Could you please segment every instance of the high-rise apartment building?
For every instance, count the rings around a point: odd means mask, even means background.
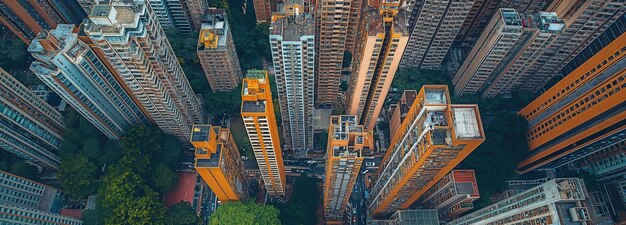
[[[455,225],[486,224],[566,224],[560,221],[568,221],[573,224],[588,224],[591,218],[585,204],[585,200],[587,195],[585,186],[582,180],[577,178],[560,178],[551,180],[488,206],[452,221],[446,224]]]
[[[313,120],[315,75],[314,77],[315,43],[313,21],[309,15],[295,15],[276,19],[271,23],[269,36],[280,107],[285,148],[293,151],[296,157],[306,157],[308,150],[312,149],[313,143]]]
[[[120,139],[126,129],[134,125],[151,123],[145,114],[145,110],[138,105],[133,97],[126,92],[127,87],[120,83],[95,52],[85,43],[78,38],[78,34],[74,32],[75,26],[71,24],[59,24],[56,29],[49,31],[43,30],[32,42],[28,50],[36,60],[30,67],[34,74],[93,125],[109,138],[114,139]]]
[[[415,6],[411,17],[408,23],[411,27],[409,29],[411,33],[401,64],[402,68],[411,67],[417,67],[423,69],[439,69],[443,60],[466,18],[475,1],[471,0],[469,1],[453,0],[424,0],[419,6]]]
[[[355,0],[350,2],[350,9],[348,23],[348,29],[346,38],[346,42],[345,50],[351,53],[354,59],[355,52],[359,50],[362,43],[358,43],[361,41],[361,34],[365,28],[367,18],[364,14],[367,8],[367,0]]]
[[[0,3],[0,20],[4,25],[15,33],[20,39],[26,43],[30,43],[31,40],[35,38],[36,34],[45,29],[50,29],[55,28],[57,24],[66,22],[46,1],[26,1],[2,0]]]
[[[229,129],[217,126],[203,125],[194,125],[190,139],[190,141],[195,148],[195,168],[203,179],[220,201],[240,201],[245,200],[248,191],[244,175],[244,168],[239,151]]]
[[[489,22],[491,17],[497,12],[499,7],[502,8],[502,6],[500,6],[501,0],[475,0],[464,21],[461,26],[455,39],[455,44],[463,46],[471,46],[474,44],[485,28],[485,27]]]
[[[166,4],[167,0],[148,0],[148,2],[160,24],[163,28],[164,29],[166,29],[173,26],[173,21]],[[87,11],[90,12],[92,11]]]
[[[60,164],[60,157],[57,155],[59,147],[62,141],[62,134],[65,128],[62,115],[51,106],[34,94],[31,90],[1,68],[0,70],[0,147],[5,150],[41,167],[56,170]]]
[[[466,105],[450,104],[450,98],[447,85],[424,85],[417,96],[404,121],[392,139],[380,166],[378,179],[371,190],[369,197],[368,208],[374,218],[383,218],[389,216],[398,209],[406,209],[447,174],[485,140],[485,137],[477,105]]]
[[[200,30],[202,25],[202,18],[205,12],[209,7],[207,1],[203,0],[184,0],[186,10],[190,19],[192,23],[192,29],[196,30]]]
[[[177,28],[183,33],[189,33],[192,29],[192,25],[189,16],[189,11],[186,4],[186,0],[164,0],[166,4],[169,13],[172,21],[172,25]]]
[[[205,13],[202,20],[203,22],[199,33],[199,37],[197,47],[197,53],[198,57],[211,88],[212,92],[227,91],[235,89],[240,83],[242,76],[242,72],[231,32],[231,26],[227,19],[226,13],[224,9],[210,8]]]
[[[390,116],[389,121],[389,125],[390,137],[394,137],[395,134],[404,120],[412,105],[417,96],[418,92],[415,90],[405,90],[402,95],[398,103],[391,104],[389,108],[389,114]]]
[[[394,212],[392,216],[388,219],[382,220],[372,220],[370,225],[439,225],[440,223],[438,215],[437,210],[433,209],[408,209],[406,210],[398,210]]]
[[[427,191],[424,194],[414,205],[416,205],[421,208],[430,209],[437,209],[439,214],[439,218],[447,220],[458,218],[459,215],[474,208],[473,201],[477,200],[480,197],[474,170],[453,170]]]
[[[359,9],[352,8],[352,2],[362,0],[349,0],[345,1],[333,0],[320,0],[315,2],[316,6],[315,25],[315,36],[317,45],[315,50],[316,52],[316,63],[315,67],[317,76],[317,82],[315,87],[316,99],[316,105],[329,105],[336,101],[338,97],[344,52],[348,41],[348,37],[354,38],[358,38],[358,32],[352,29],[358,29],[359,26],[349,27],[350,24],[356,24],[354,19],[352,18],[353,14],[358,13]]]
[[[350,83],[347,106],[350,114],[358,115],[360,120],[359,123],[364,125],[365,129],[371,132],[374,128],[386,97],[408,41],[409,37],[405,25],[404,14],[398,14],[397,8],[400,2],[383,2],[380,11],[376,9],[371,9],[366,15],[367,26],[359,42],[363,43],[360,50],[360,62],[354,66],[355,70]]]
[[[626,102],[626,92],[622,91],[626,84],[624,80],[626,73],[623,69],[626,62],[626,34],[624,33],[566,76],[519,112],[529,122],[528,139],[530,152],[529,157],[518,165],[518,170],[523,173],[538,169],[550,169],[557,168],[567,163],[607,148],[619,144],[626,134],[626,109],[623,103]]]
[[[94,5],[98,4],[101,2],[106,1],[104,0],[77,0],[77,2],[87,15],[90,12]]]
[[[512,91],[512,86],[520,79],[519,72],[534,65],[538,56],[542,54],[550,43],[560,34],[565,25],[554,12],[540,12],[536,14],[520,14],[513,9],[501,8],[493,17],[460,68],[453,77],[453,83],[455,87],[455,91],[458,95],[469,94],[479,94],[486,97],[492,97],[496,95]]]
[[[358,124],[358,116],[354,115],[342,115],[338,116],[331,116],[328,136],[328,140],[326,160],[326,166],[323,207],[324,207],[324,216],[327,221],[332,221],[341,220],[347,204],[360,171],[363,160],[363,153],[372,148],[374,140],[370,133],[365,130],[363,126]]]
[[[58,189],[24,178],[0,170],[0,203],[10,204],[54,213],[59,213],[63,204],[63,192]],[[2,216],[0,216],[0,221],[2,221]]]
[[[247,131],[248,136],[254,152],[261,175],[265,184],[265,188],[269,195],[273,197],[285,197],[285,170],[283,162],[283,157],[280,143],[278,129],[267,71],[263,70],[248,70],[246,78],[243,79],[242,96],[241,115]]]
[[[90,20],[84,27],[84,31],[93,42],[94,46],[104,53],[103,57],[110,63],[120,76],[123,83],[130,88],[132,93],[146,110],[148,115],[161,130],[168,134],[172,134],[185,143],[191,132],[191,125],[204,122],[204,116],[200,102],[196,97],[163,31],[150,7],[142,2],[134,2],[115,0],[108,4],[99,4],[95,6],[90,14]]]
[[[58,214],[36,209],[13,204],[4,203],[0,202],[0,223],[5,224],[44,224],[67,225],[82,225],[82,221],[78,219]]]
[[[267,23],[271,21],[272,12],[271,10],[272,0],[253,0],[254,12],[255,12],[256,20],[257,23]]]
[[[546,49],[542,55],[536,57],[536,64],[525,71],[520,71],[518,76],[521,76],[517,83],[512,89],[515,90],[519,89],[523,90],[538,91],[554,76],[560,72],[565,66],[581,52],[626,12],[626,2],[618,0],[586,0],[577,2],[567,1],[553,1],[551,5],[547,7],[546,11],[555,12],[564,20],[565,27],[561,33]]]

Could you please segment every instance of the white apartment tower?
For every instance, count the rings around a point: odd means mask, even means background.
[[[129,1],[115,0],[108,4],[95,5],[89,16],[90,20],[85,26],[85,32],[93,42],[95,46],[103,52],[106,59],[120,75],[122,80],[130,89],[133,96],[137,98],[146,110],[150,118],[166,133],[171,134],[186,142],[191,130],[192,124],[204,123],[201,104],[194,93],[162,29],[149,5],[139,1]]]
[[[313,142],[313,126],[314,92],[315,79],[314,72],[315,44],[314,32],[312,24],[312,19],[301,15],[285,18],[280,18],[272,22],[270,29],[270,42],[279,100],[286,149],[291,149],[294,153],[296,157],[306,157],[307,151],[312,148]]]

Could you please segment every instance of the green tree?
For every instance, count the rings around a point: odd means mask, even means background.
[[[0,170],[5,171],[9,171],[9,170],[11,166],[9,162],[5,161],[0,161]]]
[[[446,84],[450,86],[450,90],[454,90],[450,80],[447,76],[439,71],[429,70],[423,70],[415,68],[404,68],[398,70],[394,76],[392,83],[391,88],[397,88],[397,92],[401,93],[405,90],[420,90],[424,84]]]
[[[317,210],[321,202],[320,200],[322,197],[317,187],[318,187],[319,180],[315,178],[304,175],[297,177],[293,185],[293,190],[291,198],[285,203],[278,203],[274,205],[280,210],[280,221],[284,224],[291,224],[314,225],[318,223],[317,216]]]
[[[519,162],[524,159],[528,151],[528,146],[526,142],[526,133],[527,123],[525,119],[513,113],[504,113],[496,115],[485,129],[486,140],[465,159],[459,167],[475,170],[481,198],[476,202],[477,208],[488,205],[492,196],[496,193],[503,191],[507,186],[506,181],[513,179],[516,175],[516,168]]]
[[[107,213],[105,220],[105,224],[110,225],[124,224],[135,225],[158,224],[163,224],[165,210],[159,199],[158,194],[149,188],[141,178],[140,176],[128,169],[124,170],[118,167],[110,170],[104,179],[103,185],[99,192],[98,196],[100,197],[99,201],[103,208]]]
[[[75,199],[82,199],[95,192],[94,188],[96,167],[84,154],[79,154],[63,159],[59,168],[58,176],[62,189],[72,197]]]
[[[102,213],[104,212],[98,204],[95,209],[88,209],[83,211],[82,216],[83,225],[103,225],[105,224],[104,220],[106,216]]]
[[[12,165],[9,172],[16,175],[29,179],[34,180],[38,179],[37,178],[39,173],[37,167],[27,163],[23,160],[19,160]]]
[[[131,168],[133,171],[143,175],[147,172],[153,156],[157,155],[161,153],[161,146],[158,142],[162,136],[161,132],[158,128],[145,126],[137,126],[128,130],[122,139],[123,155],[120,161],[122,168]]]
[[[113,163],[120,159],[122,156],[122,147],[117,142],[112,140],[108,140],[104,145],[102,148],[101,154],[97,159],[99,165],[103,165]]]
[[[170,207],[167,211],[165,218],[165,224],[170,225],[196,225],[200,224],[200,218],[196,215],[195,210],[188,202],[181,202],[177,204]]]
[[[262,205],[252,202],[243,203],[241,202],[228,202],[221,205],[211,216],[208,223],[210,225],[267,225],[280,224],[278,217],[278,210],[272,206]]]
[[[150,182],[149,182],[154,189],[161,194],[165,194],[170,191],[175,184],[177,179],[177,177],[173,170],[167,165],[163,163],[158,163],[154,169],[151,172]]]
[[[176,166],[176,164],[182,151],[183,147],[176,137],[172,135],[167,135],[163,134],[159,141],[161,148],[161,153],[158,154],[158,160],[167,164],[171,166]]]
[[[93,137],[88,139],[84,142],[82,147],[82,151],[88,158],[93,160],[98,158],[100,155],[100,144],[98,139]]]

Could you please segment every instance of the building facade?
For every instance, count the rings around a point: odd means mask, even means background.
[[[256,16],[256,22],[259,23],[269,23],[271,20],[272,12],[271,10],[272,0],[253,0],[254,11]]]
[[[126,129],[134,125],[149,124],[150,122],[144,111],[128,93],[121,83],[116,79],[114,74],[105,65],[96,53],[85,43],[78,39],[78,34],[73,31],[75,26],[71,24],[59,24],[56,29],[49,31],[43,30],[31,44],[28,50],[35,59],[30,68],[34,74],[93,125],[109,138],[114,139],[120,139]]]
[[[547,48],[544,54],[540,56],[535,67],[525,71],[514,90],[519,89],[523,90],[536,91],[540,90],[543,86],[572,60],[626,12],[626,3],[618,0],[587,0],[579,2],[579,4],[573,4],[569,1],[554,1],[548,6],[546,10],[551,12],[555,12],[564,19],[565,27],[561,33]]]
[[[187,10],[188,15],[192,23],[192,29],[196,30],[200,30],[202,25],[202,18],[205,12],[209,7],[207,1],[203,0],[184,0],[185,2],[185,7]]]
[[[474,170],[453,170],[427,191],[424,194],[414,205],[427,209],[437,209],[439,214],[439,219],[448,220],[458,218],[460,214],[468,211],[474,208],[473,201],[477,200],[480,196]]]
[[[26,179],[4,171],[0,171],[0,203],[4,203],[19,206],[36,209],[48,212],[57,213],[61,212],[61,207],[63,203],[63,192],[58,189],[30,180]]]
[[[453,77],[452,81],[455,86],[455,91],[458,95],[471,94],[478,94],[487,97],[493,97],[498,94],[510,93],[512,85],[521,77],[518,73],[525,68],[532,67],[537,58],[563,29],[565,23],[557,17],[556,13],[541,12],[536,14],[520,14],[513,9],[501,8],[490,21],[477,43],[470,52],[462,65]]]
[[[0,202],[0,223],[7,224],[47,224],[70,225],[82,225],[82,221],[78,219],[58,214],[36,209],[26,207],[18,205]]]
[[[276,197],[280,198],[285,196],[285,171],[277,124],[267,71],[263,70],[248,70],[246,78],[243,79],[242,96],[241,115],[247,131],[248,137],[252,146],[265,186],[266,190],[271,197]]]
[[[560,221],[571,221],[572,224],[588,224],[590,221],[589,213],[584,204],[587,195],[585,186],[582,180],[577,178],[562,178],[558,179],[553,179],[522,192],[471,213],[455,220],[451,221],[446,224],[455,225],[486,224],[501,224],[505,223],[526,224],[567,224]]]
[[[315,67],[317,76],[317,81],[315,87],[316,101],[316,105],[321,106],[331,105],[338,98],[344,53],[346,46],[348,34],[350,32],[355,35],[354,31],[350,31],[349,25],[352,20],[351,15],[354,10],[351,6],[353,0],[344,1],[332,0],[320,0],[315,2],[316,6],[315,23],[315,36],[317,45],[315,49],[316,59]]]
[[[186,0],[164,0],[166,4],[169,13],[172,21],[172,25],[178,29],[183,33],[187,33],[191,32],[192,28],[192,23],[190,19],[189,9],[188,9],[186,4]]]
[[[626,113],[626,109],[623,103],[626,101],[626,92],[621,91],[625,84],[624,77],[626,72],[622,70],[626,61],[626,33],[622,35],[609,44],[584,63],[521,110],[519,114],[527,119],[529,126],[527,137],[530,151],[529,157],[518,165],[518,171],[524,173],[534,170],[540,170],[557,168],[569,162],[620,143],[626,134]]]
[[[400,65],[402,68],[413,67],[417,67],[423,69],[440,69],[442,61],[451,46],[475,1],[445,0],[425,0],[418,6],[414,6],[412,14],[416,16],[411,16],[409,21],[411,34]]]
[[[390,116],[389,121],[389,125],[390,137],[393,138],[396,132],[404,120],[413,103],[417,96],[418,92],[415,90],[405,90],[402,95],[398,103],[391,104],[389,108],[389,114]]]
[[[205,119],[200,102],[196,97],[163,31],[150,7],[142,2],[129,2],[116,0],[109,4],[102,4],[96,5],[90,14],[90,20],[85,26],[84,31],[93,42],[94,46],[103,52],[105,58],[119,74],[123,83],[131,89],[132,93],[146,110],[148,115],[161,130],[168,134],[172,134],[184,143],[188,140],[192,124],[202,123]]]
[[[65,126],[62,115],[51,106],[34,94],[31,90],[5,71],[0,68],[0,121],[0,146],[1,148],[43,168],[55,170],[59,167],[61,158],[58,155],[58,150],[61,143],[63,141],[62,136]]]
[[[358,116],[354,115],[341,115],[339,116],[331,116],[329,130],[326,160],[326,168],[323,205],[324,209],[324,218],[328,221],[334,221],[341,220],[356,181],[360,173],[361,166],[363,162],[363,153],[369,151],[373,145],[373,138],[370,133],[366,131],[362,125],[358,125]]]
[[[438,215],[437,210],[431,209],[408,209],[406,210],[397,210],[389,219],[383,220],[372,220],[372,225],[439,225],[440,223]]]
[[[229,91],[234,89],[240,84],[242,76],[242,72],[231,32],[231,26],[227,19],[225,9],[209,8],[205,13],[202,20],[203,22],[199,33],[199,37],[197,47],[197,54],[201,65],[213,92]]]
[[[313,128],[314,94],[315,78],[314,74],[315,48],[315,42],[313,26],[313,20],[307,15],[296,15],[274,20],[271,25],[269,36],[279,101],[285,148],[293,151],[296,157],[306,157],[308,150],[312,150],[313,142]]]
[[[150,5],[154,13],[156,18],[158,18],[159,24],[165,29],[166,29],[173,26],[173,23],[171,15],[166,4],[167,0],[147,0]]]
[[[401,59],[409,38],[405,26],[404,14],[398,14],[397,8],[399,4],[387,3],[383,4],[392,4],[393,9],[389,10],[385,7],[381,7],[380,11],[371,9],[366,16],[367,25],[360,42],[364,43],[359,51],[360,61],[355,67],[349,87],[349,91],[347,105],[349,114],[359,115],[360,124],[364,125],[365,129],[372,132],[374,128],[390,87],[392,81]]]
[[[32,1],[18,1],[4,0],[0,2],[0,21],[18,37],[23,41],[28,44],[38,33],[44,29],[50,29],[55,28],[57,24],[66,22],[46,1],[40,1],[36,2]]]
[[[208,185],[219,200],[223,202],[230,201],[242,201],[246,199],[248,189],[246,183],[244,176],[243,165],[239,151],[229,129],[217,126],[203,125],[194,125],[190,140],[195,149],[195,168],[204,181]]]
[[[485,137],[477,105],[451,105],[447,85],[424,85],[418,95],[401,126],[392,139],[379,168],[379,176],[369,194],[368,208],[373,218],[386,218],[399,209],[406,209],[447,174],[485,140]]]

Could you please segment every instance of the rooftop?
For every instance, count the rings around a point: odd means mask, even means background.
[[[222,143],[218,143],[216,147],[216,153],[211,156],[210,158],[206,159],[200,159],[196,158],[196,167],[201,167],[205,168],[210,167],[218,167],[220,163]]]
[[[385,30],[383,24],[383,19],[380,14],[379,9],[372,7],[367,7],[364,12],[365,19],[368,23],[366,24],[366,28],[368,35],[375,35],[378,33],[383,33]],[[408,18],[411,14],[402,10],[394,16],[394,20],[393,27],[395,33],[402,33],[408,36]]]
[[[201,142],[208,141],[209,139],[210,130],[211,126],[209,125],[194,125],[193,127],[191,139],[191,142]]]
[[[253,101],[255,102],[248,101],[244,101],[242,104],[242,112],[265,112],[266,105],[266,101],[262,100],[264,101]]]
[[[454,124],[455,131],[457,138],[466,139],[482,138],[482,134],[478,119],[477,112],[475,107],[453,107],[452,108]]]
[[[271,24],[270,29],[270,35],[276,35],[281,36],[283,41],[300,41],[303,36],[313,36],[314,34],[313,20],[310,16],[306,15],[301,16],[287,17],[278,19]]]

